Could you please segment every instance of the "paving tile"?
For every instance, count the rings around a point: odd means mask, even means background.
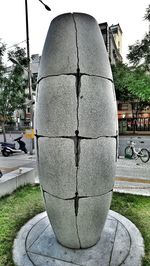
[[[36,226],[33,226],[31,231],[30,232],[30,233],[27,238],[29,240],[26,243],[26,250],[29,250],[31,247],[35,242],[36,241],[37,241],[40,235],[45,231],[48,226],[49,228],[50,223],[48,219],[47,219],[46,220],[44,216],[43,219],[39,220],[36,224]],[[38,231],[38,236],[37,234]],[[47,216],[45,217],[47,218]]]
[[[30,253],[29,256],[30,254],[30,259],[33,260],[34,260],[34,265],[39,266],[43,265],[43,266],[47,265],[46,266],[71,266],[76,265],[62,260],[59,260],[55,258],[53,258],[42,256],[38,254],[35,257],[35,254]],[[79,263],[78,265],[80,266]],[[27,264],[26,266],[28,266]]]
[[[117,225],[115,237],[114,242],[114,244],[111,257],[110,266],[112,266],[121,265],[126,259],[129,254],[131,246],[131,240],[130,235],[126,228],[120,223],[117,224]]]
[[[94,266],[113,265],[117,266],[121,265],[130,266],[142,266],[142,258],[144,255],[144,248],[143,241],[142,237],[140,233],[133,223],[121,215],[110,210],[108,216],[103,230],[101,236],[100,240],[97,244],[90,248],[86,249],[70,249],[62,246],[57,242],[53,231],[50,224],[49,224],[48,228],[46,224],[47,218],[44,213],[40,214],[36,216],[31,220],[21,229],[17,238],[15,241],[15,246],[13,250],[13,256],[16,266],[39,266],[44,265],[53,266]],[[43,229],[45,228],[42,233],[35,229],[41,219],[43,225]],[[30,234],[31,233],[33,237],[33,245],[31,246],[28,245],[28,240],[31,241]],[[33,233],[34,231],[38,237],[37,237],[36,241]],[[30,246],[26,251],[25,246]]]
[[[113,247],[113,243],[115,236],[115,232],[117,223],[115,219],[112,219],[108,218],[104,229],[102,233],[102,237],[103,241],[100,240],[96,245],[90,248],[86,249],[69,249],[63,246],[62,246],[57,242],[53,232],[50,226],[41,234],[37,241],[35,241],[33,245],[28,251],[29,257],[34,261],[35,265],[39,265],[37,261],[38,261],[40,255],[40,260],[45,261],[44,258],[49,262],[49,260],[51,264],[51,260],[54,259],[54,263],[62,263],[62,264],[59,265],[64,265],[63,263],[72,263],[73,266],[75,265],[94,266],[98,266],[100,261],[103,260],[105,261],[105,265],[109,265],[110,255],[112,251]],[[35,253],[39,255],[38,256],[36,255],[35,257]],[[43,256],[43,260],[42,259]]]

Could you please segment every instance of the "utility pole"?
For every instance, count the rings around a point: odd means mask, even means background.
[[[26,35],[27,51],[28,67],[28,80],[29,96],[30,101],[31,99],[30,114],[30,121],[31,129],[34,130],[34,120],[33,111],[33,107],[32,100],[33,102],[32,85],[32,81],[31,70],[30,57],[30,53],[29,36],[29,30],[28,13],[28,4],[27,0],[25,0],[25,11],[26,27]],[[30,154],[33,154],[34,143],[34,139],[31,139],[32,143],[31,144]],[[38,1],[41,2],[49,12],[50,11],[52,10],[40,0]]]
[[[29,94],[29,98],[32,102],[33,98],[32,100],[33,97],[32,92],[32,83],[31,72],[30,57],[30,53],[29,36],[29,31],[28,14],[28,4],[27,0],[25,0],[25,11],[26,27],[26,36],[27,52],[28,68],[28,82]],[[32,131],[34,130],[33,115],[33,105],[31,102],[30,109],[30,124]],[[34,154],[33,153],[34,145],[34,139],[31,138],[30,151],[30,155]]]

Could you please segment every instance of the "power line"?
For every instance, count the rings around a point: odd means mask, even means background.
[[[17,45],[21,44],[22,43],[27,41],[25,40],[23,41],[22,41],[11,46],[5,49],[7,50],[11,48],[16,46]]]

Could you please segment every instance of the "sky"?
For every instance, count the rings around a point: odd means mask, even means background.
[[[44,3],[48,5],[51,9],[51,11],[47,11],[41,3],[37,0],[28,0],[28,10],[29,28],[30,50],[30,54],[41,54],[46,36],[51,20],[58,15],[65,13],[72,12],[79,12],[86,13],[92,15],[96,19],[98,23],[107,22],[109,26],[119,23],[123,32],[123,50],[122,55],[125,62],[126,62],[126,55],[128,52],[128,45],[134,44],[137,40],[141,40],[146,32],[148,32],[149,26],[148,22],[144,21],[143,17],[146,9],[150,3],[150,0],[84,0],[77,0],[73,1],[69,0],[43,0]],[[25,0],[0,0],[0,41],[7,44],[8,51],[12,45],[20,43],[19,46],[26,47],[26,41],[25,6]]]

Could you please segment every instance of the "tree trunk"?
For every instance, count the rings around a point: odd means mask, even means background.
[[[6,142],[6,137],[5,126],[5,122],[2,122],[2,129],[4,142]]]
[[[136,115],[136,108],[135,103],[131,103],[132,107],[132,122],[133,134],[135,134],[136,128],[136,118],[137,120]]]

